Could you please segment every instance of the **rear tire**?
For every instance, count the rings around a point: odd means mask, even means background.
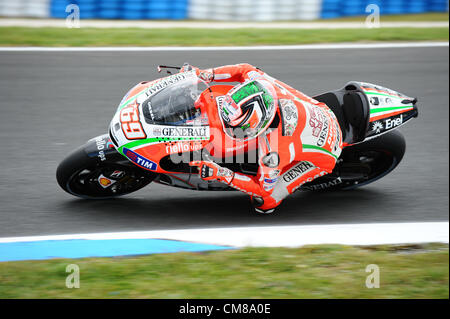
[[[128,194],[138,190],[149,184],[157,175],[130,164],[120,153],[110,155],[106,161],[102,161],[97,157],[89,157],[82,146],[66,157],[59,165],[56,172],[57,181],[61,188],[73,195],[87,199],[103,199],[112,198]],[[106,187],[102,187],[100,180],[112,182]],[[121,177],[115,178],[110,177],[114,172]]]
[[[378,137],[359,144],[347,147],[344,149],[332,173],[324,176],[304,185],[301,189],[312,190],[325,190],[329,191],[336,190],[349,190],[370,184],[385,176],[395,169],[401,161],[404,155],[406,147],[405,140],[402,134],[397,131],[392,131]]]

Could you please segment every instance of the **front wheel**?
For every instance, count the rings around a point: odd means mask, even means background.
[[[301,189],[308,190],[348,190],[363,186],[372,183],[388,174],[396,168],[404,156],[406,146],[404,137],[399,131],[392,131],[371,140],[345,148],[338,160],[333,172],[304,185]]]
[[[131,193],[140,189],[149,184],[155,178],[156,174],[145,171],[131,164],[122,156],[118,153],[114,154],[104,161],[101,161],[97,156],[91,157],[86,153],[84,145],[73,152],[60,163],[57,169],[56,175],[58,183],[65,191],[71,194],[82,198],[93,199],[102,199],[111,198]]]

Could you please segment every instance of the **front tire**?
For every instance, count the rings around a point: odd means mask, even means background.
[[[112,198],[128,194],[138,190],[146,186],[155,178],[156,174],[144,170],[128,162],[123,156],[118,153],[109,156],[107,160],[102,161],[97,156],[93,157],[88,156],[83,145],[66,157],[59,165],[56,172],[57,181],[61,188],[73,195],[87,199],[103,199]]]

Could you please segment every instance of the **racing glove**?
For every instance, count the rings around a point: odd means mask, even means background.
[[[222,167],[214,162],[206,161],[194,161],[189,164],[191,166],[197,166],[199,170],[199,174],[202,179],[208,181],[212,180],[216,180],[224,183],[229,185],[234,177],[234,172],[227,168]]]
[[[214,79],[214,69],[202,70],[197,67],[195,67],[186,62],[185,62],[182,67],[181,66],[180,72],[185,72],[193,70],[195,70],[198,77],[204,81],[208,83],[212,82]]]
[[[214,71],[211,69],[206,70],[202,70],[198,69],[197,72],[198,77],[204,81],[208,83],[212,82],[214,79]]]

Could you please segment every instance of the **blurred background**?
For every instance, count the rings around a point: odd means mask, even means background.
[[[186,19],[199,20],[244,21],[281,21],[326,19],[343,17],[367,15],[365,11],[368,4],[377,4],[380,8],[380,14],[384,15],[393,14],[405,14],[448,11],[448,0],[231,0],[218,2],[214,0],[0,0],[0,17],[11,17],[58,18],[62,19],[67,17],[66,7],[70,4],[75,4],[80,7],[80,19],[169,20],[182,20]]]

